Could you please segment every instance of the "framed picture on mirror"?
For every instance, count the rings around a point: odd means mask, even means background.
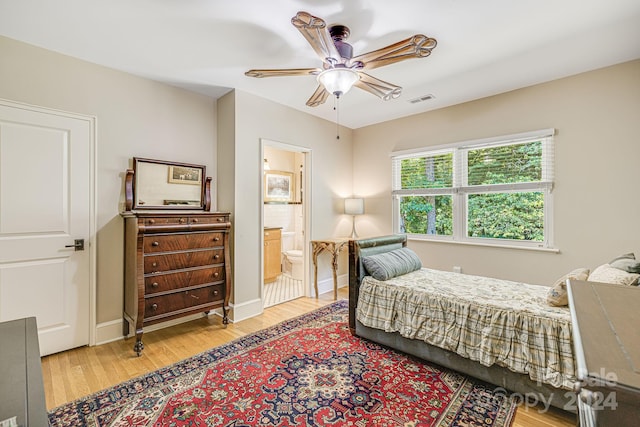
[[[264,202],[294,202],[294,175],[290,172],[270,170],[270,171],[265,172],[264,179]]]
[[[197,167],[177,166],[168,166],[169,173],[168,182],[170,183],[179,184],[200,185],[202,178],[202,169]]]

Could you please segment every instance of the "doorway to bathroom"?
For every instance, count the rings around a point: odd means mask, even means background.
[[[308,244],[306,228],[309,222],[307,207],[309,199],[307,189],[307,169],[309,150],[301,147],[263,140],[263,224],[264,228],[263,245],[263,304],[265,308],[304,296],[308,285]]]

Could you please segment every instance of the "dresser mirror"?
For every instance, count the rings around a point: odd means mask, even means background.
[[[206,176],[206,167],[201,165],[133,157],[133,169],[127,170],[125,185],[125,210],[138,210],[142,209],[157,210],[173,210],[177,209],[188,210],[210,210],[210,186],[211,178]]]

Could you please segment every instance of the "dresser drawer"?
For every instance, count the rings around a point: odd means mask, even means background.
[[[144,256],[144,268],[145,274],[159,272],[164,272],[193,267],[210,265],[215,264],[219,264],[224,262],[224,249],[220,249],[204,250],[199,250],[193,251],[159,255]]]
[[[173,225],[188,224],[189,220],[189,216],[185,216],[181,217],[168,217],[146,218],[139,220],[141,224],[148,227],[152,226]]]
[[[228,221],[228,218],[224,216],[217,216],[215,217],[190,217],[189,220],[189,224],[219,224],[224,223]]]
[[[224,298],[223,285],[214,285],[208,287],[187,291],[182,291],[167,295],[151,297],[145,299],[145,318],[149,317],[151,318],[161,315],[202,305],[222,302]]]
[[[225,271],[224,267],[214,267],[210,268],[196,269],[173,273],[145,276],[145,293],[150,294],[175,290],[182,288],[221,281],[225,280]]]
[[[224,244],[224,233],[215,232],[213,233],[199,233],[145,236],[143,239],[144,253],[150,253],[165,252],[185,250],[200,248],[222,247]]]
[[[162,217],[140,218],[138,222],[146,227],[169,225],[203,224],[220,224],[228,222],[228,217],[223,215],[213,216],[194,216],[184,215],[186,216],[170,217]]]

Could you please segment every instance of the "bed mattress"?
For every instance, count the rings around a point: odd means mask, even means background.
[[[357,309],[357,318],[363,325],[388,332],[397,332],[406,338],[420,340],[458,354],[487,366],[495,364],[529,376],[534,381],[570,390],[576,381],[572,342],[570,313],[567,307],[551,307],[545,302],[549,287],[423,268],[417,271],[385,281],[379,281],[369,276],[365,277],[360,287]]]

